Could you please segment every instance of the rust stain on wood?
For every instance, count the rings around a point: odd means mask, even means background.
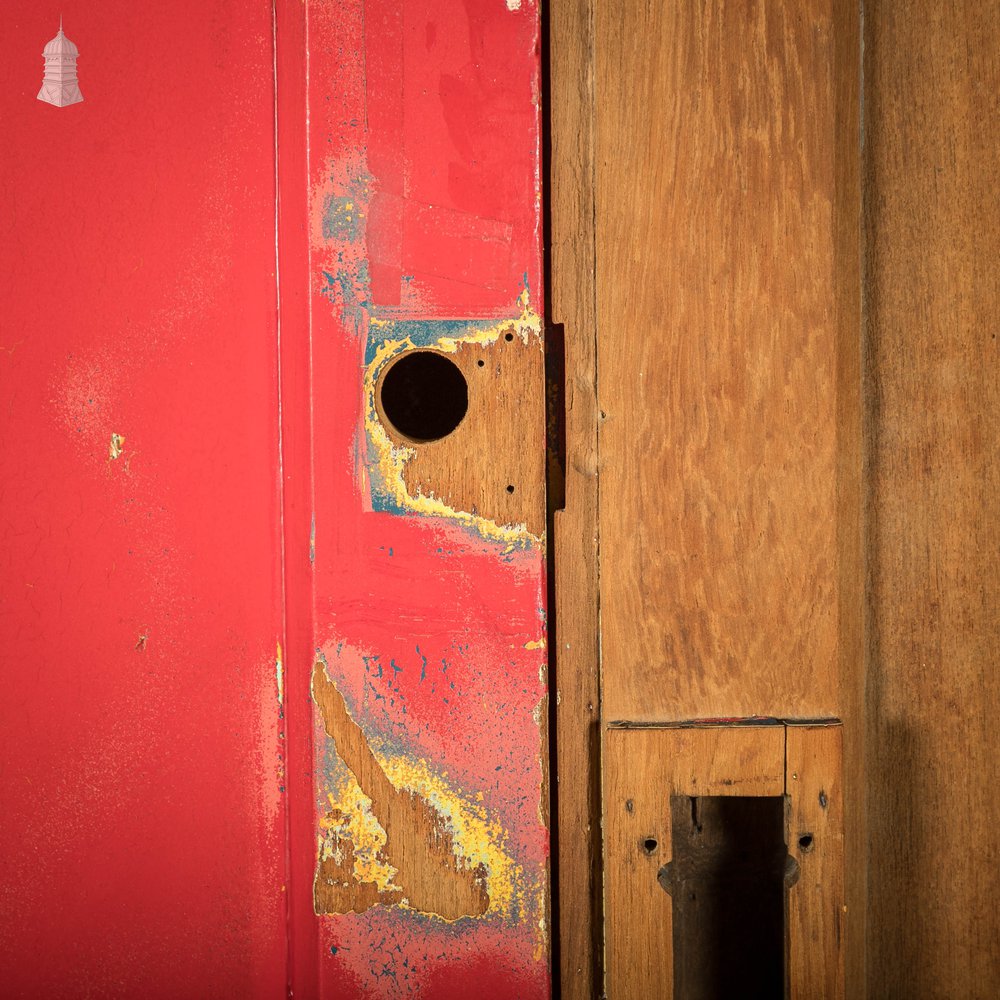
[[[490,906],[484,867],[467,865],[455,852],[453,838],[440,814],[424,799],[394,786],[372,752],[361,728],[352,718],[342,696],[320,662],[315,663],[311,693],[321,713],[327,734],[334,740],[338,753],[371,803],[371,811],[386,836],[379,856],[397,871],[392,885],[384,887],[355,878],[353,847],[348,840],[334,845],[335,849],[319,859],[314,886],[314,904],[318,913],[359,912],[379,903],[389,904],[404,903],[411,908],[452,921],[467,916],[482,916]]]

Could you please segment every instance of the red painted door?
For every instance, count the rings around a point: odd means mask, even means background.
[[[542,454],[537,7],[531,2],[178,2],[140,7],[115,0],[66,11],[65,32],[78,47],[81,102],[60,108],[38,100],[44,44],[56,33],[59,11],[18,0],[7,14],[0,79],[0,649],[4,692],[0,705],[0,982],[11,997],[532,997],[548,995],[543,724],[545,713],[544,524],[515,518],[504,497],[477,501],[416,475],[419,461],[462,475],[388,420],[380,393],[389,368],[416,352],[455,362],[465,378],[469,418],[491,413],[498,384],[523,454]],[[516,356],[521,390],[502,388]],[[501,380],[474,384],[477,366]]]

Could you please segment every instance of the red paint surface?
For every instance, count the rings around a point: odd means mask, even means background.
[[[527,868],[544,866],[548,842],[538,817],[541,745],[532,714],[542,696],[543,651],[522,648],[543,634],[543,552],[538,544],[510,553],[450,520],[372,510],[361,416],[364,347],[372,316],[414,320],[516,317],[524,285],[540,310],[536,6],[488,2],[277,4],[275,53],[271,4],[199,0],[141,7],[117,1],[67,16],[66,33],[78,46],[82,104],[60,110],[36,101],[44,44],[56,31],[59,11],[20,1],[5,16],[0,107],[6,148],[0,160],[0,852],[3,859],[0,971],[4,997],[245,997],[310,996],[535,997],[548,993],[547,956],[530,921],[492,917],[448,923],[395,908],[321,919],[312,914],[318,739],[308,681],[317,648],[365,730],[439,772],[504,826],[510,852]],[[323,235],[316,211],[361,171],[370,197],[364,228]],[[357,280],[351,309],[323,289],[331,251]],[[275,129],[278,131],[280,301],[275,272]],[[279,711],[274,661],[278,641],[285,647],[285,719]],[[365,657],[396,661],[401,671],[365,672]],[[125,436],[123,455],[109,460],[111,434]]]
[[[519,316],[526,282],[536,310],[541,286],[538,183],[538,15],[533,3],[514,13],[502,3],[380,2],[307,5],[310,211],[310,253],[315,561],[311,582],[313,647],[325,655],[329,673],[367,734],[442,776],[457,793],[471,799],[478,793],[489,816],[505,830],[507,851],[538,880],[520,913],[447,922],[408,911],[376,907],[359,915],[325,916],[301,946],[317,955],[319,989],[322,996],[539,997],[548,995],[547,952],[539,932],[548,838],[539,818],[542,746],[533,712],[543,699],[544,651],[523,648],[544,634],[544,554],[537,542],[511,553],[451,519],[373,510],[371,446],[364,436],[361,384],[366,342],[379,342],[374,320],[492,319]],[[353,226],[325,226],[332,201],[349,198],[356,212]],[[295,832],[297,852],[315,850],[315,826],[304,822]],[[316,783],[321,789],[327,741],[316,726]],[[310,890],[314,858],[300,870],[296,893]]]
[[[180,0],[159,6],[112,1],[65,10],[67,35],[78,45],[82,104],[60,109],[37,101],[43,46],[59,28],[59,6],[18,0],[5,6],[0,79],[0,647],[3,686],[0,698],[0,994],[6,997],[276,997],[285,989],[283,818],[279,787],[274,657],[281,630],[274,241],[273,101],[270,4]],[[124,453],[109,461],[110,434],[124,434]]]

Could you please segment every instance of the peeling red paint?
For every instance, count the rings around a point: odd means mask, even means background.
[[[318,997],[545,997],[549,990],[546,902],[547,856],[539,714],[545,698],[544,540],[512,527],[394,507],[380,488],[364,400],[366,360],[388,318],[433,340],[452,322],[541,321],[537,5],[453,0],[228,3],[184,0],[150,8],[113,0],[72,18],[88,100],[63,109],[36,102],[41,47],[56,28],[33,2],[12,0],[0,63],[0,110],[11,155],[0,159],[0,195],[7,224],[0,251],[0,647],[6,694],[0,701],[0,840],[6,905],[0,909],[0,977],[5,995],[93,996]],[[393,894],[362,912],[315,915],[311,888],[340,765],[308,690],[318,656],[398,798],[422,796],[447,833],[459,864],[481,873],[487,889],[475,914],[446,921]],[[128,61],[141,52],[143,86],[136,89]]]
[[[495,848],[497,873],[486,914],[449,923],[396,905],[320,917],[318,989],[323,997],[468,996],[488,980],[494,997],[536,998],[548,995],[546,904],[548,842],[540,808],[543,782],[538,711],[545,696],[544,543],[515,532],[485,534],[458,519],[387,507],[377,489],[378,457],[365,433],[365,399],[339,375],[360,370],[379,344],[384,319],[407,323],[432,344],[440,321],[516,319],[541,290],[538,181],[538,13],[533,4],[514,14],[502,4],[424,2],[402,5],[380,2],[306,6],[310,44],[311,310],[315,460],[314,642],[330,677],[368,741],[404,770],[418,768],[450,794],[482,811],[483,822],[480,860]],[[314,733],[319,821],[344,779],[343,766],[318,723]],[[315,852],[314,834],[304,847]]]

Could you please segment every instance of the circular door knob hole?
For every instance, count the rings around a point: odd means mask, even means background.
[[[465,377],[455,363],[442,354],[433,351],[419,350],[402,355],[388,368],[378,388],[379,400],[383,415],[398,433],[416,443],[423,443],[438,440],[448,435],[458,427],[468,410],[468,387]]]

